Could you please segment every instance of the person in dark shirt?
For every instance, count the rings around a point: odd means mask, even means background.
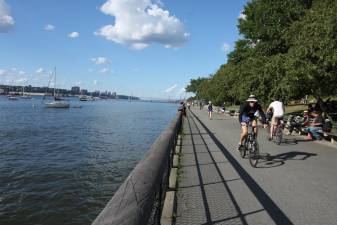
[[[209,101],[208,108],[208,114],[210,121],[212,118],[213,106],[211,102],[212,101]]]
[[[180,106],[178,110],[179,111],[180,111],[183,116],[186,116],[186,107],[184,102],[180,102]]]
[[[242,129],[242,131],[238,147],[239,151],[242,146],[243,140],[247,137],[248,133],[248,123],[252,121],[252,126],[254,130],[255,135],[257,138],[257,122],[256,118],[260,115],[262,117],[262,121],[261,121],[264,125],[265,128],[266,126],[266,118],[263,110],[262,109],[261,105],[256,102],[258,102],[254,95],[250,95],[249,97],[244,104],[241,105],[239,115],[239,121],[241,125]]]

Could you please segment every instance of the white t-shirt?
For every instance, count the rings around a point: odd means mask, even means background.
[[[271,103],[269,107],[269,108],[273,108],[273,117],[282,117],[284,115],[283,104],[283,103],[279,101],[275,101]]]

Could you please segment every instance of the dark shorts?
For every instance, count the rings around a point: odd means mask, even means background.
[[[242,118],[242,122],[248,123],[256,119],[253,117],[249,117],[245,115],[242,115],[241,120]]]

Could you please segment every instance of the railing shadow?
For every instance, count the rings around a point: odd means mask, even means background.
[[[230,162],[241,178],[254,195],[259,202],[260,202],[264,209],[269,215],[271,217],[275,224],[280,225],[292,225],[292,222],[278,206],[269,196],[262,188],[250,175],[240,164],[231,154],[229,150],[212,134],[208,127],[206,127],[204,123],[191,111],[191,112],[205,130],[210,136],[218,147],[223,153],[229,162]],[[241,215],[242,222],[245,222],[243,215]]]

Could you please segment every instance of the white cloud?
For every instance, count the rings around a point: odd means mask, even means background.
[[[149,44],[141,43],[134,43],[136,44],[132,44],[132,48],[137,50],[141,50],[146,48],[150,45]]]
[[[178,95],[180,95],[186,92],[186,90],[187,89],[183,88],[179,90],[177,94]]]
[[[238,19],[246,20],[246,15],[245,15],[243,10],[242,9],[239,15]]]
[[[26,78],[18,78],[13,81],[17,84],[23,84],[27,82],[29,80]]]
[[[78,38],[80,34],[77,32],[71,32],[68,36],[68,37],[73,38]]]
[[[49,24],[45,26],[44,29],[46,31],[54,31],[55,30],[55,26],[50,24]]]
[[[98,65],[108,64],[109,62],[109,60],[107,58],[103,57],[98,57],[96,58],[92,58],[91,61]]]
[[[231,48],[232,47],[228,44],[226,43],[225,42],[222,46],[221,50],[224,52],[229,52]]]
[[[8,6],[4,0],[0,0],[0,33],[5,32],[7,32],[14,27],[15,23],[13,18],[12,17],[10,13],[9,7]]]
[[[29,80],[29,75],[24,71],[23,70],[19,70],[16,68],[12,68],[7,70],[3,69],[0,69],[0,80],[6,84],[11,85],[22,85],[27,83],[30,79]]]
[[[170,87],[165,90],[166,93],[170,93],[174,91],[176,89],[177,85],[178,84],[174,84],[174,85]]]
[[[160,1],[153,2],[153,0],[107,0],[100,8],[103,13],[115,17],[115,23],[112,25],[107,25],[100,28],[95,34],[105,38],[110,41],[121,44],[128,44],[134,49],[142,49],[147,48],[150,44],[157,43],[164,45],[166,47],[180,47],[188,40],[190,35],[184,31],[183,23],[177,18],[171,15],[169,11],[162,9],[162,5]]]
[[[35,73],[40,74],[44,74],[46,71],[42,68],[38,68],[35,72]]]
[[[0,76],[6,75],[6,70],[0,69]]]
[[[98,80],[94,80],[93,83],[95,86],[98,85],[99,81],[98,83]]]
[[[111,73],[115,72],[114,71],[108,68],[103,68],[99,70],[99,73],[106,74]]]

